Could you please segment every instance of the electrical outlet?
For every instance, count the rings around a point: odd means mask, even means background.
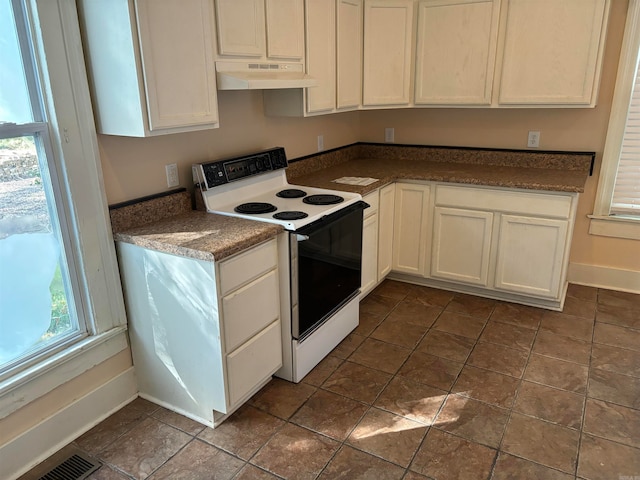
[[[540,132],[538,131],[529,131],[528,134],[528,138],[527,147],[532,148],[537,148],[539,147],[540,137]]]
[[[167,181],[167,186],[170,188],[179,186],[179,178],[177,164],[169,164],[165,166],[166,175]]]
[[[317,140],[317,151],[319,152],[324,150],[324,140],[323,135],[318,135]]]
[[[392,127],[388,128],[385,128],[385,142],[388,143],[393,143],[394,141],[394,128]]]

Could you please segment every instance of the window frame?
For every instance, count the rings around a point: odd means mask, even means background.
[[[69,230],[73,259],[78,276],[78,288],[74,293],[83,305],[87,334],[44,359],[0,381],[0,420],[23,406],[83,373],[127,348],[125,308],[103,182],[97,139],[84,61],[77,11],[74,0],[24,0],[37,74],[42,88],[42,108],[48,124],[48,133],[52,148],[52,164],[57,167],[50,173],[64,189],[62,207]]]
[[[610,215],[610,211],[624,134],[626,126],[627,114],[635,81],[636,71],[640,49],[640,0],[629,0],[623,40],[617,72],[616,82],[601,166],[593,214],[589,216],[590,220],[589,233],[595,235],[640,240],[640,217],[636,217],[617,215]]]

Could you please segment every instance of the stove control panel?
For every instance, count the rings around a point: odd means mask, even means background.
[[[211,188],[242,179],[274,170],[286,168],[288,165],[284,148],[280,147],[276,147],[271,149],[257,153],[203,164],[201,166],[207,188]]]

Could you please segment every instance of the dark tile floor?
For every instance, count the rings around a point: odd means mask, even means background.
[[[391,281],[386,281],[362,302],[360,326],[298,385],[275,379],[215,431],[139,398],[76,440],[74,444],[106,463],[91,479],[274,479],[479,479],[621,480],[640,479],[640,296],[571,285],[563,314]]]

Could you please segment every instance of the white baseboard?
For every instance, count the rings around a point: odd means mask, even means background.
[[[78,399],[61,410],[55,415],[44,420],[19,436],[0,447],[0,479],[15,479],[22,475],[107,417],[137,397],[137,385],[133,366],[127,370],[93,391]]]
[[[626,270],[601,266],[573,263],[569,263],[568,280],[571,283],[633,293],[640,293],[640,271]]]

